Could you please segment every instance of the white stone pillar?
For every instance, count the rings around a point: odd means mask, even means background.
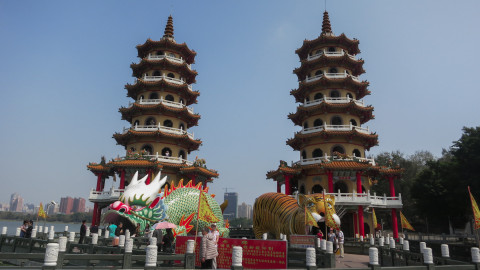
[[[19,237],[21,233],[21,228],[17,228],[16,231],[16,232],[15,236]]]
[[[107,230],[105,230],[104,234],[104,238],[109,238],[109,231]]]
[[[369,264],[372,265],[379,265],[378,250],[378,249],[374,247],[370,247],[369,250]]]
[[[91,229],[87,227],[86,232],[86,237],[89,237],[91,233],[90,230]]]
[[[119,247],[124,247],[125,245],[125,235],[120,235],[119,238]]]
[[[55,228],[52,224],[50,227],[50,231],[55,231]]]
[[[326,244],[326,253],[329,254],[333,254],[333,242],[329,241],[327,241]]]
[[[385,239],[382,235],[379,239],[379,246],[382,247],[384,246],[384,241]]]
[[[443,244],[442,243],[441,248],[442,257],[446,258],[450,257],[449,254],[449,248],[447,244]]]
[[[127,229],[125,232],[125,239],[127,239],[131,238],[131,235],[129,230]]]
[[[31,239],[32,238],[36,238],[37,230],[38,229],[32,229]]]
[[[388,246],[390,243],[390,237],[388,233],[387,235],[384,239],[385,246],[386,244]]]
[[[153,237],[149,238],[149,245],[157,245],[157,238],[156,237]]]
[[[64,231],[67,232],[69,231],[69,226],[67,225],[65,225],[65,227]]]
[[[155,245],[148,245],[146,248],[146,256],[145,267],[156,267],[157,263],[157,246]]]
[[[0,234],[5,235],[7,234],[7,228],[8,227],[4,226],[2,228],[2,233]]]
[[[363,235],[360,235],[360,242],[363,242],[364,240],[364,239]]]
[[[479,248],[473,247],[471,248],[472,262],[475,263],[480,263],[480,253]]]
[[[394,237],[391,237],[389,243],[389,248],[391,249],[395,249],[395,242],[393,238]]]
[[[44,262],[44,266],[56,266],[57,264],[58,255],[59,251],[59,244],[57,243],[48,243],[47,246],[45,254]]]
[[[404,238],[403,237],[399,237],[399,244],[403,245],[404,241]]]
[[[39,233],[43,233],[43,226],[39,226],[38,231]]]
[[[133,249],[133,239],[129,238],[125,240],[125,253],[132,253]]]
[[[375,245],[375,240],[372,236],[370,239],[370,245],[373,246]]]
[[[306,249],[306,266],[316,266],[316,253],[314,248],[310,247]]]
[[[424,261],[425,264],[433,264],[433,260],[432,249],[430,248],[425,248],[423,253]]]
[[[326,242],[328,242],[324,239],[321,239],[320,242],[320,249],[324,251],[326,251]]]
[[[54,228],[50,228],[48,235],[48,239],[51,240],[53,240],[55,235],[55,233]]]
[[[267,240],[268,234],[266,233],[265,232],[262,236],[263,241],[264,240]]]
[[[98,243],[98,235],[97,233],[93,233],[92,236],[92,243],[93,245],[97,245]]]
[[[59,243],[58,241],[59,247],[59,251],[62,252],[66,252],[67,241],[67,237],[63,236],[62,236],[60,237],[59,238]]]
[[[409,241],[408,240],[404,240],[403,246],[403,250],[405,251],[409,251]]]
[[[99,237],[100,236],[102,235],[102,229],[98,229],[97,233]]]
[[[320,248],[320,244],[321,240],[322,239],[318,238],[316,240],[316,247],[319,248]]]
[[[191,254],[195,253],[194,252],[194,240],[190,240],[192,239],[188,240],[187,241],[186,253]]]
[[[232,252],[232,266],[236,266],[240,267],[242,266],[243,254],[243,250],[241,246],[234,246]]]
[[[74,242],[75,238],[75,232],[69,232],[69,240],[67,241],[71,242]]]
[[[425,248],[426,248],[426,243],[425,242],[421,242],[419,243],[420,247],[420,253],[423,253]]]

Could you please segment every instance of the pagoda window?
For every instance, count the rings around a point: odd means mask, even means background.
[[[136,148],[134,147],[130,147],[130,152],[132,152],[132,153],[136,151]]]
[[[353,95],[351,93],[347,93],[346,96],[347,97],[351,99],[353,99]]]
[[[161,76],[161,72],[157,70],[156,69],[153,73],[153,76]]]
[[[168,94],[165,98],[165,100],[170,101],[174,102],[172,101],[174,101],[174,97],[173,96],[169,94],[169,96]]]
[[[334,98],[339,97],[340,97],[340,95],[339,91],[335,90],[332,90],[330,93],[330,97]]]
[[[310,100],[311,99],[307,96],[305,99],[306,102],[309,102]]]
[[[183,123],[182,122],[179,126],[179,129],[184,130],[185,130],[185,127]]]
[[[353,126],[357,126],[357,122],[353,119],[351,119],[350,122]]]
[[[180,150],[179,153],[179,158],[184,159],[186,159],[186,155],[184,150]]]
[[[323,98],[323,94],[321,93],[316,93],[314,97],[314,100],[318,100]]]
[[[338,73],[338,72],[337,68],[330,68],[329,71],[329,73]]]
[[[143,100],[144,99],[144,95],[141,95],[139,98],[139,100]]]
[[[349,75],[351,75],[351,73],[347,70],[345,70],[345,73]]]
[[[359,150],[358,149],[354,149],[352,153],[353,155],[353,156],[357,157],[361,157],[361,154]]]
[[[145,123],[145,125],[149,126],[152,125],[156,125],[156,121],[155,118],[151,117],[147,118],[147,119]]]
[[[322,157],[323,155],[323,151],[320,149],[315,149],[312,153],[312,157],[315,158]]]
[[[348,187],[345,182],[341,181],[334,183],[334,192],[339,192],[340,190],[340,193],[348,193]]]
[[[336,52],[336,48],[334,47],[329,47],[328,50],[328,52]]]
[[[162,51],[158,51],[157,50],[156,55],[164,55],[164,52]]]
[[[303,161],[305,159],[307,159],[307,155],[305,150],[303,150],[301,154],[302,156]]]
[[[309,127],[308,122],[304,122],[303,127],[305,129],[307,129]]]
[[[314,127],[322,126],[323,125],[323,121],[320,119],[316,119],[314,122]]]
[[[364,186],[362,184],[362,193],[366,193],[366,190]]]
[[[166,120],[163,122],[163,126],[168,127],[173,127],[173,122],[170,120]]]
[[[142,147],[142,151],[145,151],[148,155],[152,155],[153,151],[153,147],[152,146],[147,144],[148,145],[145,145]]]
[[[315,72],[315,76],[322,75],[323,73],[323,71],[322,70],[318,70]]]
[[[168,53],[168,56],[176,58],[175,54],[172,53]]]
[[[183,105],[185,103],[183,99],[181,98],[180,97],[179,102]]]
[[[314,185],[312,188],[312,194],[319,193],[323,193],[323,188],[322,186],[317,184],[318,185]]]
[[[159,98],[158,93],[152,93],[149,95],[149,99],[158,99]]]
[[[140,125],[140,121],[138,120],[136,120],[133,125],[133,126],[137,126]]]
[[[173,73],[169,73],[168,72],[167,77],[171,78],[175,78],[175,75]]]
[[[300,187],[299,193],[301,194],[305,194],[305,186],[302,184]]]
[[[161,154],[163,156],[170,157],[172,153],[171,149],[167,147],[166,147],[162,149]]]
[[[318,49],[315,53],[315,55],[322,54],[323,52],[323,51],[321,48],[319,51]]]
[[[345,154],[345,149],[341,146],[335,146],[334,148],[333,146],[332,153],[333,156],[333,153],[337,152],[341,154]]]
[[[338,116],[334,116],[333,118],[332,116],[331,123],[333,125],[342,125],[343,123],[342,119],[340,119],[342,118]]]

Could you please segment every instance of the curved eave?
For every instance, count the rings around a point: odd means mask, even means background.
[[[341,104],[335,104],[323,102],[317,105],[313,106],[306,107],[300,106],[297,108],[297,112],[288,114],[288,118],[292,120],[294,124],[302,126],[305,119],[309,117],[317,114],[328,113],[348,113],[359,117],[361,121],[361,124],[365,123],[374,118],[373,112],[374,108],[370,106],[363,107],[358,105],[353,101],[349,103]]]
[[[173,91],[177,91],[179,95],[186,99],[185,100],[186,105],[188,106],[197,102],[196,99],[201,93],[197,91],[193,91],[189,89],[187,84],[183,84],[181,85],[169,82],[165,80],[155,81],[144,81],[141,79],[137,79],[137,81],[134,85],[130,84],[125,85],[125,89],[127,90],[127,96],[132,98],[136,100],[138,99],[138,95],[143,91],[154,90],[163,90],[168,89]]]
[[[174,108],[166,105],[162,103],[150,105],[144,105],[136,103],[133,103],[131,107],[125,108],[127,107],[122,107],[118,110],[122,115],[122,120],[126,120],[132,123],[132,118],[137,115],[148,112],[161,113],[170,113],[175,114],[174,118],[175,117],[180,119],[186,122],[189,127],[197,125],[199,120],[202,117],[198,114],[194,114],[190,113],[186,107],[180,108]]]
[[[363,68],[364,61],[363,59],[357,60],[351,59],[346,53],[342,56],[329,56],[323,55],[316,59],[311,61],[303,60],[301,62],[301,66],[292,72],[298,76],[298,80],[304,80],[307,74],[313,70],[323,67],[342,67],[351,70],[353,75],[357,76],[366,72]]]
[[[168,138],[177,140],[178,144],[185,145],[189,153],[198,149],[202,142],[201,140],[196,140],[192,139],[187,135],[179,135],[163,132],[159,130],[155,131],[144,132],[136,131],[130,129],[125,133],[119,134],[121,133],[116,133],[112,136],[117,142],[118,145],[126,146],[129,141],[134,138],[148,137],[161,138]]]
[[[195,77],[199,74],[195,70],[191,70],[186,63],[178,63],[171,61],[166,58],[158,60],[154,60],[142,59],[139,64],[133,62],[130,66],[132,69],[132,77],[141,77],[143,73],[148,70],[156,69],[163,69],[178,72],[181,76],[185,78],[188,84],[196,83]]]
[[[219,174],[216,171],[210,170],[206,168],[195,166],[187,166],[189,167],[184,167],[180,169],[180,172],[186,174],[194,174],[202,176],[206,178],[218,178]]]
[[[355,55],[361,52],[358,47],[359,41],[355,39],[349,39],[346,35],[342,33],[342,34],[338,36],[321,34],[319,37],[313,40],[304,40],[302,47],[296,50],[295,53],[299,55],[300,59],[306,59],[309,52],[313,49],[323,46],[327,47],[330,46],[334,46],[339,47],[347,51],[350,55]]]
[[[127,167],[132,168],[155,168],[160,169],[163,167],[160,163],[160,162],[154,160],[140,159],[127,159],[123,160],[115,160],[108,163],[109,166],[115,169],[119,168],[123,168]]]
[[[332,162],[323,163],[322,166],[325,170],[366,170],[372,167],[373,166],[369,163],[364,162],[348,161],[330,161]]]
[[[278,167],[276,170],[267,172],[266,177],[268,179],[276,180],[278,177],[283,176],[287,174],[295,175],[301,173],[301,169],[300,168],[296,168],[290,167],[286,166],[288,167]]]
[[[294,96],[297,102],[304,102],[305,96],[309,94],[310,92],[315,91],[327,89],[338,88],[350,89],[356,93],[356,99],[361,99],[365,96],[370,94],[370,92],[367,88],[369,84],[368,80],[359,82],[354,80],[350,77],[333,79],[323,77],[315,81],[306,83],[300,81],[298,89],[294,89],[289,93]]]
[[[347,131],[329,131],[321,130],[323,131],[308,133],[309,134],[304,134],[297,132],[293,138],[287,140],[286,144],[290,146],[295,150],[299,151],[302,145],[306,144],[313,138],[319,138],[328,139],[332,137],[345,137],[349,139],[357,138],[362,140],[364,145],[365,149],[368,150],[373,146],[378,145],[378,134],[367,134],[361,133],[355,130]]]
[[[188,46],[184,43],[179,44],[172,40],[168,39],[162,39],[158,41],[154,41],[148,38],[145,43],[137,46],[136,47],[138,51],[138,57],[143,58],[147,56],[150,51],[157,50],[164,50],[176,52],[182,55],[188,64],[194,63],[194,59],[196,55],[196,52],[188,48]]]
[[[111,169],[108,165],[96,164],[89,164],[88,166],[87,164],[87,169],[91,171],[95,174],[102,173],[107,175],[111,175]]]

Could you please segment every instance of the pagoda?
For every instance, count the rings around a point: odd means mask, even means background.
[[[117,143],[125,148],[126,152],[125,157],[118,157],[108,162],[102,157],[101,163],[91,163],[86,167],[97,176],[96,188],[90,192],[90,201],[94,203],[94,208],[92,224],[100,224],[101,209],[118,199],[135,172],[139,171],[139,177],[147,176],[146,185],[157,173],[167,176],[167,183],[173,182],[177,184],[181,179],[192,180],[194,185],[201,183],[206,189],[207,183],[218,177],[218,173],[214,170],[207,168],[203,159],[196,159],[190,162],[189,156],[191,152],[197,150],[202,143],[190,129],[198,125],[200,115],[195,113],[191,105],[197,103],[198,91],[192,89],[192,84],[196,82],[197,72],[191,68],[197,54],[184,43],[177,43],[174,38],[173,18],[169,16],[165,29],[163,37],[157,41],[147,39],[145,43],[137,46],[139,62],[130,64],[135,82],[125,86],[128,96],[134,100],[127,106],[119,109],[123,119],[129,122],[129,127],[124,128],[123,132],[115,133],[113,137]],[[111,176],[115,182],[119,176],[118,188],[104,190],[106,180]]]
[[[364,61],[356,56],[360,53],[358,40],[350,39],[343,34],[337,36],[333,33],[328,14],[325,10],[323,18],[322,31],[319,37],[313,40],[304,40],[302,47],[295,51],[300,59],[300,67],[292,71],[298,77],[299,87],[290,92],[298,104],[296,111],[287,116],[297,126],[301,128],[292,138],[287,140],[287,144],[300,154],[300,161],[290,164],[281,160],[278,169],[267,172],[267,178],[277,182],[277,192],[280,192],[283,185],[285,194],[290,195],[296,192],[303,194],[325,193],[336,196],[336,212],[341,217],[342,229],[349,236],[374,233],[371,208],[392,209],[392,223],[397,225],[396,210],[402,207],[401,197],[395,195],[393,180],[402,173],[402,169],[377,166],[374,160],[366,157],[365,151],[378,144],[378,135],[364,125],[374,118],[372,106],[366,104],[362,99],[370,94],[368,82],[358,77],[365,72],[363,68]],[[380,178],[390,179],[390,197],[371,195],[370,190],[372,184]],[[394,237],[398,239],[398,228],[394,225]]]

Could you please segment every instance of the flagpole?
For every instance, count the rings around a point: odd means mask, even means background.
[[[326,198],[325,195],[325,191],[323,188],[322,192],[323,192],[324,205],[325,211],[324,215],[325,229],[325,238],[327,241],[328,237],[328,229],[326,219],[327,213],[326,213],[328,205],[327,206],[325,202]]]

